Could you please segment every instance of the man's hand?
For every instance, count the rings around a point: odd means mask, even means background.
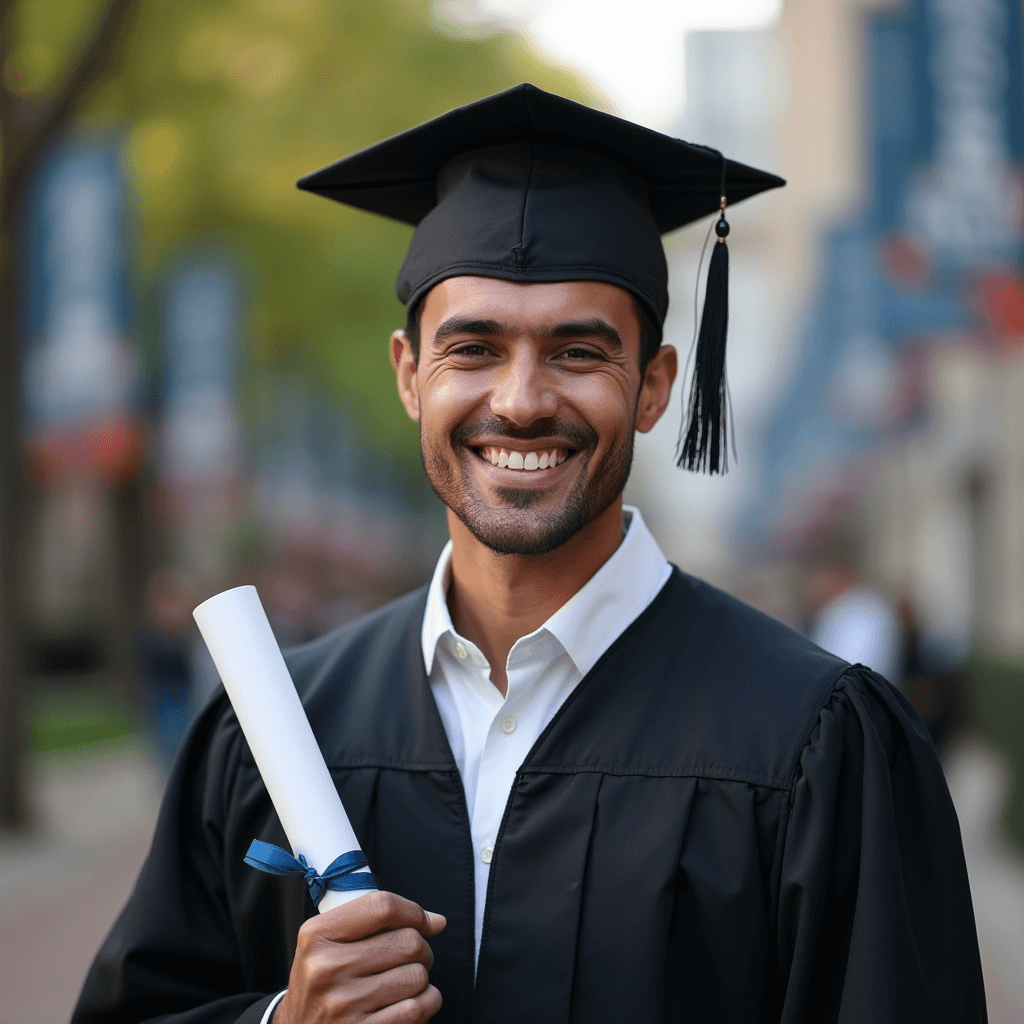
[[[306,921],[300,929],[287,992],[273,1014],[273,1024],[421,1024],[436,1014],[442,1003],[440,992],[427,981],[434,957],[425,938],[438,934],[446,924],[444,916],[425,912],[417,904],[389,892],[373,892]]]

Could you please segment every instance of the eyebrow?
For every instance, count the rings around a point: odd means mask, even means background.
[[[550,335],[557,338],[597,337],[603,339],[614,351],[619,352],[623,351],[623,343],[621,335],[613,326],[603,319],[595,317],[589,319],[559,324],[550,331]]]
[[[561,323],[547,331],[548,336],[561,339],[592,337],[599,337],[616,352],[623,352],[623,342],[619,331],[606,321],[598,317]],[[455,316],[443,322],[436,330],[433,341],[437,344],[451,337],[460,335],[497,336],[514,333],[510,327],[495,320]]]
[[[506,333],[507,328],[496,320],[454,316],[445,321],[437,328],[433,339],[435,344],[454,336],[470,334],[474,335],[495,336]]]

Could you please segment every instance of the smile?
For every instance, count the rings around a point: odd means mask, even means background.
[[[496,467],[529,472],[553,468],[565,461],[571,453],[571,449],[557,448],[540,451],[524,451],[488,446],[474,449],[480,458]]]

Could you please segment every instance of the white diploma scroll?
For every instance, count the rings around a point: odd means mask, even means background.
[[[228,694],[259,771],[296,857],[302,853],[308,864],[321,874],[337,856],[359,849],[359,845],[318,746],[255,588],[247,585],[215,595],[195,609],[194,616]],[[318,906],[320,913],[365,894],[366,890],[327,890]]]

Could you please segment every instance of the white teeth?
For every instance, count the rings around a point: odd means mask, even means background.
[[[555,467],[565,460],[567,453],[562,449],[554,449],[538,453],[534,451],[524,453],[489,447],[480,450],[482,456],[494,466],[530,472]]]

